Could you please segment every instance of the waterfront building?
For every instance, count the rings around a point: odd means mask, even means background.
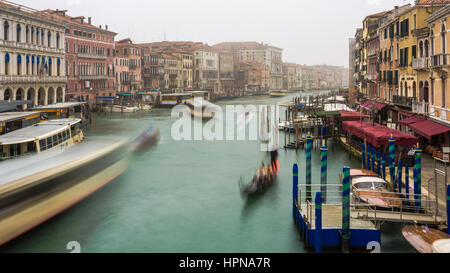
[[[158,61],[160,54],[156,52],[151,51],[148,47],[141,47],[142,61],[141,60],[142,68],[142,87],[145,91],[149,92],[150,91],[154,91],[159,89],[159,80],[158,65]]]
[[[172,92],[179,93],[183,93],[182,82],[183,78],[182,73],[183,75],[183,63],[181,59],[173,54],[168,54],[162,53],[159,59],[160,64],[163,68],[160,75],[160,90],[163,92],[174,93]]]
[[[286,90],[292,91],[301,89],[301,69],[299,69],[298,65],[293,63],[283,63],[283,89]]]
[[[355,33],[354,42],[355,40],[355,46],[353,54],[355,59],[354,64],[354,72],[353,77],[355,82],[354,85],[354,92],[349,94],[350,98],[354,98],[354,99],[356,103],[356,100],[362,97],[362,86],[363,82],[362,69],[362,57],[363,59],[362,52],[362,44],[363,46],[362,37],[362,28],[358,28]]]
[[[65,26],[65,34],[63,38],[66,57],[66,65],[64,66],[67,76],[67,80],[66,101],[95,101],[96,97],[107,96],[115,96],[114,61],[114,39],[117,34],[108,30],[107,24],[105,28],[93,26],[91,17],[88,17],[86,21],[84,16],[72,17],[68,15],[66,10],[54,10],[49,9],[42,11],[42,13],[51,15]]]
[[[234,78],[234,65],[233,54],[230,52],[223,51],[219,53],[219,66],[220,84],[219,89],[221,94],[229,94],[234,92],[235,79]]]
[[[178,88],[183,88],[184,91],[189,91],[193,90],[193,79],[194,57],[192,53],[193,52],[183,51],[177,51],[179,52],[175,52],[172,54],[182,61],[182,75],[181,86]]]
[[[65,73],[66,58],[64,52],[65,25],[49,13],[41,13],[36,10],[9,2],[0,2],[0,100],[13,101],[30,100],[32,105],[45,105],[65,101],[65,96],[67,79]]]
[[[219,52],[215,49],[209,46],[205,45],[198,45],[194,50],[194,85],[197,90],[210,91],[215,97],[217,93],[218,95],[220,85],[219,78]]]
[[[371,79],[375,74],[372,70],[369,74],[368,68],[369,62],[369,51],[368,46],[370,41],[373,41],[372,48],[370,51],[371,55],[371,60],[372,66],[375,58],[373,55],[374,51],[375,44],[377,42],[372,40],[376,39],[375,35],[377,34],[378,30],[379,22],[380,18],[386,14],[385,10],[384,12],[373,14],[366,17],[363,21],[363,26],[361,36],[361,46],[360,60],[359,60],[361,68],[361,78],[359,78],[360,90],[359,90],[365,97],[369,96],[368,88],[372,88],[372,92],[376,85]]]
[[[117,90],[117,91],[123,93],[121,92],[131,93],[135,94],[142,89],[142,82],[141,77],[142,77],[141,54],[141,50],[139,46],[133,43],[131,39],[127,38],[116,42],[115,45],[115,56],[116,62],[119,66],[118,68],[125,77],[126,78],[120,78],[120,75],[115,76],[119,79],[126,79],[120,83]]]
[[[450,5],[447,5],[433,14],[426,20],[430,28],[431,50],[430,59],[431,77],[430,81],[432,81],[431,102],[428,114],[432,119],[447,125],[450,125],[450,94],[446,91],[450,86],[448,75],[450,68],[450,51],[448,35],[450,23]],[[425,101],[425,89],[421,94],[422,99],[422,93]],[[449,134],[446,138],[447,145],[449,141]]]
[[[267,84],[267,79],[265,82],[263,78],[267,78],[269,70],[266,66],[257,62],[238,62],[234,64],[235,78],[235,87],[237,92],[243,91],[244,92],[260,93],[268,87]]]
[[[233,53],[233,57],[235,61],[246,62],[257,62],[261,64],[265,64],[270,70],[270,74],[269,85],[272,90],[282,89],[283,85],[283,66],[282,57],[283,49],[277,47],[262,43],[252,42],[226,42],[220,43],[212,46],[220,50],[226,50]]]

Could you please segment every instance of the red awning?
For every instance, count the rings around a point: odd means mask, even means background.
[[[439,135],[447,132],[450,131],[450,127],[434,122],[430,120],[425,120],[420,122],[409,124],[409,128],[418,134],[429,139],[433,136]]]
[[[398,110],[398,113],[404,116],[408,117],[412,117],[414,114],[414,113],[403,110]]]
[[[388,105],[386,104],[378,102],[368,101],[367,101],[363,103],[362,102],[361,107],[362,107],[368,110],[372,110],[372,106],[379,111],[386,107]]]
[[[341,116],[341,120],[344,121],[359,121],[362,117],[363,121],[365,118],[369,118],[369,116],[361,113],[359,112],[355,112],[344,110],[340,110]]]
[[[397,123],[400,125],[409,125],[413,123],[421,122],[427,120],[425,117],[413,116],[402,120]]]
[[[389,142],[389,139],[392,133],[397,145],[404,146],[412,146],[418,143],[418,138],[410,134],[405,133],[398,130],[391,129],[385,126],[380,125],[375,123],[375,125],[371,122],[349,121],[343,121],[343,130],[349,132],[354,135],[361,139],[364,139],[374,147],[387,146]]]

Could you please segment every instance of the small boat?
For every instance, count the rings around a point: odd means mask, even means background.
[[[390,186],[388,182],[381,178],[375,173],[370,171],[362,170],[358,170],[354,169],[356,170],[351,170],[350,174],[352,186],[352,193],[362,201],[366,203],[374,205],[381,208],[391,208],[398,207],[402,205],[402,201],[398,199],[398,194],[393,193]]]
[[[273,90],[275,91],[271,91],[270,94],[271,97],[283,97],[288,95],[288,91],[280,90]]]
[[[105,107],[107,112],[122,113],[135,113],[139,110],[138,109],[137,107],[130,107],[124,106],[114,105],[112,106],[107,106]]]
[[[129,145],[130,150],[135,153],[138,154],[148,151],[150,147],[153,147],[159,140],[160,133],[159,130],[154,128],[155,127],[150,127],[149,129],[145,131],[135,140]]]
[[[438,243],[436,245],[437,249],[442,249],[439,247],[443,247],[446,243],[447,252],[449,250],[448,245],[448,239],[450,239],[450,236],[442,231],[424,226],[418,227],[420,226],[407,226],[402,229],[402,233],[405,238],[418,252],[423,253],[433,253],[433,247],[434,243]],[[437,242],[441,240],[446,240],[447,242]]]
[[[242,197],[247,197],[263,193],[264,192],[273,185],[276,181],[279,170],[279,164],[277,159],[276,161],[277,167],[276,165],[277,170],[271,173],[271,168],[267,166],[267,172],[264,176],[264,167],[260,167],[256,172],[251,182],[246,185],[243,185],[242,176],[239,182],[239,185]]]
[[[218,106],[207,101],[202,99],[194,99],[196,100],[191,100],[186,103],[188,107],[189,112],[193,118],[199,118],[203,120],[207,120],[211,119],[215,117],[215,113],[214,112],[218,107]]]
[[[151,110],[153,107],[150,105],[144,104],[146,105],[141,105],[140,110]]]

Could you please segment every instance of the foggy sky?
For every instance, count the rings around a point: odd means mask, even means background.
[[[264,42],[283,48],[283,61],[309,65],[322,64],[336,65],[348,67],[348,38],[353,37],[357,27],[361,27],[363,18],[370,14],[391,9],[396,5],[402,5],[414,2],[410,0],[189,0],[47,0],[13,0],[13,2],[41,10],[46,8],[57,9],[67,9],[70,16],[80,16],[91,17],[94,25],[109,25],[109,29],[118,33],[116,40],[129,37],[135,42],[148,42],[165,40],[174,41],[195,41],[204,42],[210,45],[226,41],[251,41]]]

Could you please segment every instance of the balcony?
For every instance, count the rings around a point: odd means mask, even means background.
[[[412,112],[416,113],[417,114],[428,115],[429,113],[430,106],[429,103],[421,102],[413,102],[412,105]]]
[[[105,60],[106,60],[107,56],[106,55],[102,55],[86,53],[79,53],[76,55],[80,58],[94,59]]]
[[[376,74],[367,74],[365,78],[367,79],[365,80],[374,81],[378,80],[378,75]]]
[[[422,57],[424,58],[420,58],[414,59],[412,61],[412,68],[416,70],[425,70],[429,68],[430,67],[429,62],[429,60],[430,59]]]
[[[79,79],[82,80],[106,80],[108,79],[108,75],[79,75]]]
[[[22,43],[14,41],[0,40],[0,46],[8,47],[14,49],[20,49],[38,51],[50,53],[61,54],[65,54],[65,50],[60,48],[56,48],[50,47],[34,44]]]
[[[25,83],[66,83],[67,81],[67,77],[63,76],[40,76],[18,75],[0,75],[0,82],[4,84]]]
[[[434,68],[438,68],[446,66],[450,64],[449,59],[450,54],[437,54],[439,55],[435,55],[431,56],[431,67]]]
[[[401,106],[405,106],[411,108],[412,108],[413,101],[414,101],[417,99],[413,97],[408,97],[396,95],[393,95],[393,103]]]
[[[449,123],[448,115],[446,114],[450,113],[450,109],[436,106],[432,105],[430,105],[430,107],[429,116],[431,117],[447,123]]]

